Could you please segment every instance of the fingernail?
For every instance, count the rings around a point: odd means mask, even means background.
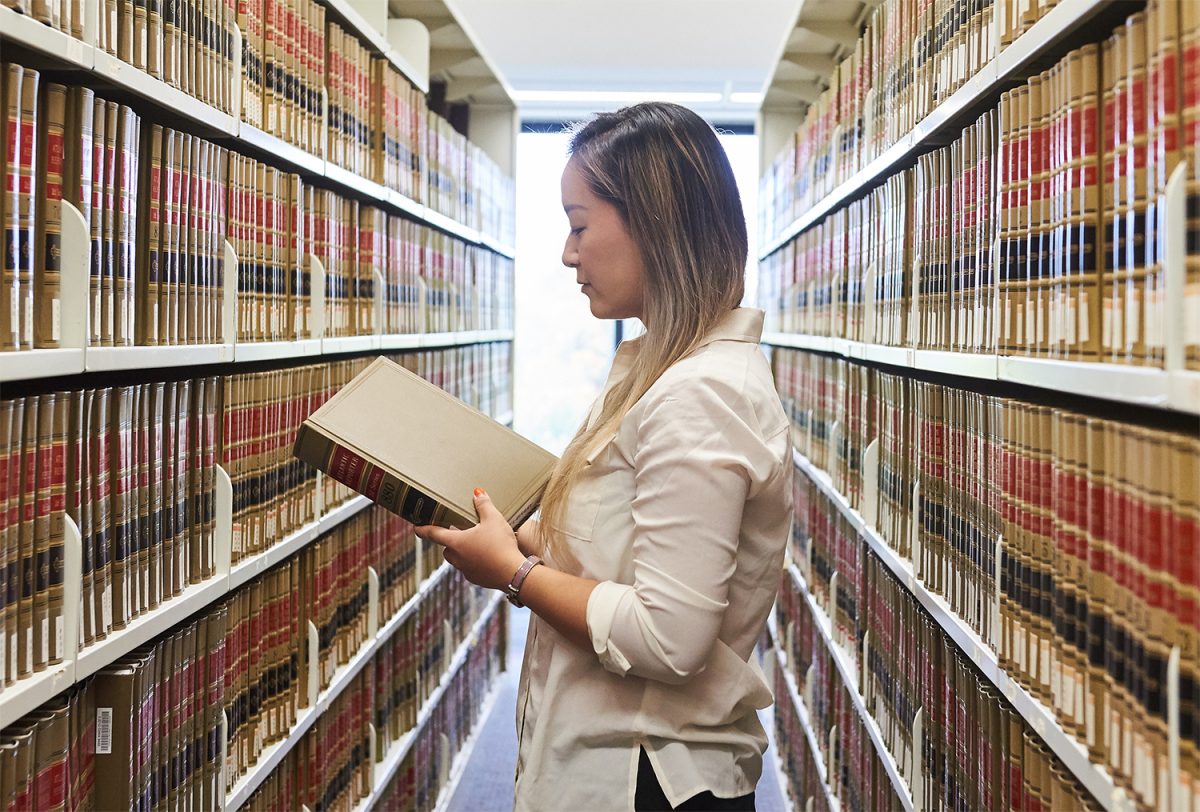
[[[474,490],[474,496],[478,498],[478,497],[483,496],[485,492],[482,488],[476,487]]]

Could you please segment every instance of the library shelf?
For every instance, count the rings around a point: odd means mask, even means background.
[[[1019,713],[1054,754],[1108,812],[1122,812],[1132,808],[1126,795],[1105,770],[1091,761],[1085,747],[1060,726],[1053,712],[1011,678],[1000,665],[995,652],[941,597],[932,592],[916,577],[910,562],[899,555],[891,547],[835,487],[827,472],[815,466],[798,450],[793,450],[795,466],[805,472],[830,499],[877,555],[979,671]],[[801,577],[797,570],[792,577]]]
[[[247,123],[240,122],[237,137],[238,141],[270,156],[277,165],[281,163],[286,170],[319,177],[324,177],[326,162],[322,157],[309,152],[279,137]]]
[[[378,334],[370,335],[331,337],[321,338],[321,355],[328,355],[344,353],[366,352],[381,349],[381,340]]]
[[[219,573],[203,581],[190,585],[179,594],[163,602],[157,607],[133,619],[122,629],[110,631],[106,638],[80,650],[75,661],[73,678],[74,682],[82,681],[139,646],[159,636],[225,594],[227,590],[227,579]]]
[[[299,712],[295,723],[289,730],[288,735],[265,750],[254,764],[238,780],[226,796],[224,810],[228,812],[241,808],[254,792],[287,755],[302,739],[315,722],[335,701],[407,617],[411,615],[434,586],[447,576],[451,566],[444,564],[420,584],[417,591],[377,634],[363,643],[349,661],[339,667],[324,690],[320,691],[308,707]],[[469,635],[459,647],[468,649],[475,640]]]
[[[948,132],[961,129],[970,122],[964,117],[990,97],[997,96],[1034,61],[1074,45],[1070,35],[1106,8],[1115,5],[1115,0],[1061,0],[1058,5],[1006,47],[961,87],[881,154],[817,202],[765,244],[759,255],[760,260],[766,258],[833,212],[860,197],[874,186],[912,162],[915,157],[939,145]]]
[[[310,338],[287,341],[234,343],[233,352],[233,360],[237,362],[249,362],[288,359],[310,359],[322,355],[322,338]]]
[[[82,373],[85,367],[85,351],[81,348],[65,348],[63,349],[39,349],[8,352],[0,354],[0,382],[5,382],[71,375]]]
[[[453,678],[466,662],[470,652],[478,642],[478,637],[495,612],[502,606],[503,595],[498,593],[489,598],[489,602],[443,671],[438,684],[422,705],[413,728],[391,745],[381,761],[377,763],[374,771],[372,793],[355,809],[364,811],[374,808],[415,742],[416,738],[429,721]],[[489,692],[487,703],[496,692],[494,686]],[[481,711],[480,722],[484,718]]]
[[[496,239],[481,232],[480,237],[480,244],[488,248],[495,253],[510,259],[515,258],[515,248],[501,243]]]
[[[499,694],[499,687],[493,683],[478,710],[474,728],[463,745],[454,755],[448,770],[448,775],[439,792],[434,808],[434,812],[446,812],[460,782],[464,775],[472,754],[481,737],[482,730]],[[442,744],[449,744],[444,738]]]
[[[876,721],[868,710],[864,699],[859,690],[859,676],[856,667],[840,644],[835,641],[831,620],[813,597],[807,586],[803,576],[793,563],[786,567],[795,587],[808,604],[813,614],[816,626],[850,696],[857,712],[865,727],[893,788],[906,812],[912,812],[916,807],[909,783],[901,774],[894,758],[886,746]]]
[[[1000,381],[1120,403],[1174,410],[1190,414],[1200,414],[1200,372],[1188,370],[1171,370],[1114,363],[1100,363],[974,353],[960,353],[885,346],[819,336],[781,333],[769,333],[763,335],[763,343],[776,347],[825,352],[896,367],[929,371],[961,377]]]
[[[84,351],[85,370],[91,372],[148,369],[226,363],[234,359],[234,345],[225,343],[149,346],[89,347]]]
[[[386,59],[423,93],[429,93],[428,79],[423,80],[408,59],[386,39],[385,35],[369,23],[355,7],[352,0],[321,0],[322,4],[340,18],[339,23],[366,41],[373,50]]]
[[[236,137],[239,131],[239,121],[230,114],[222,111],[161,80],[99,48],[95,48],[93,73],[108,83],[137,96],[174,116],[181,116],[194,124],[228,137]]]
[[[357,174],[249,124],[198,99],[106,52],[7,8],[0,8],[0,41],[9,41],[39,52],[65,67],[89,71],[104,84],[137,96],[163,113],[169,122],[182,117],[203,136],[217,136],[234,150],[239,146],[269,157],[270,162],[307,176],[323,179],[344,192],[348,191],[393,208],[438,229],[464,240],[512,258],[513,253],[476,229]],[[411,67],[363,19],[347,0],[323,0],[405,74],[412,81]]]
[[[5,6],[0,8],[0,29],[3,33],[3,37],[46,56],[52,57],[70,67],[78,69],[92,70],[95,60],[95,49],[90,45],[68,34],[56,30],[26,15]]]
[[[49,666],[44,670],[0,689],[0,729],[6,728],[26,714],[48,702],[56,696],[71,687],[75,681],[75,661],[65,659],[60,663]]]
[[[776,638],[773,642],[773,649],[776,659],[776,667],[781,670],[787,689],[787,696],[798,715],[821,785],[828,806],[831,812],[839,812],[840,804],[829,782],[826,766],[811,719],[806,702],[799,692],[794,675],[788,667],[787,655],[781,648]],[[787,791],[791,789],[791,784],[789,780],[783,784]]]
[[[267,549],[232,565],[228,575],[228,590],[232,591],[285,560],[319,537],[372,504],[365,496],[357,496],[323,512],[320,516],[287,536]]]

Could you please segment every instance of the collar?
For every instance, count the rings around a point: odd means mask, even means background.
[[[697,349],[717,341],[726,340],[760,344],[764,321],[764,311],[757,308],[740,307],[729,311],[697,345]],[[631,362],[641,344],[643,336],[624,341],[618,346],[614,360],[614,367],[619,366],[625,369]]]

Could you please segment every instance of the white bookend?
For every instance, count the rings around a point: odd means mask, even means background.
[[[372,268],[373,287],[374,321],[374,334],[378,336],[384,332],[384,303],[385,281],[380,271],[376,268]]]
[[[914,812],[921,812],[924,808],[924,798],[921,766],[923,758],[923,736],[924,718],[923,707],[917,711],[914,719],[912,733],[912,743],[909,775],[907,778]]]
[[[810,714],[813,710],[813,702],[812,698],[813,688],[815,663],[810,665],[805,675],[804,686],[802,694],[806,709]]]
[[[64,348],[82,348],[86,345],[89,286],[91,236],[82,215],[76,207],[64,199],[62,205],[61,280],[59,312],[53,315],[57,324],[55,331],[59,336],[60,346]]]
[[[232,564],[233,541],[232,526],[232,508],[233,502],[231,478],[221,465],[215,465],[215,494],[216,528],[214,543],[216,573],[218,577],[228,577]]]
[[[228,344],[234,344],[237,340],[237,320],[239,261],[235,250],[229,241],[225,239],[223,248],[222,305],[221,321],[222,327],[222,341]]]
[[[430,33],[423,23],[413,19],[389,19],[385,33],[388,41],[396,51],[397,57],[407,64],[410,70],[409,78],[423,93],[428,90],[430,67]]]
[[[438,785],[439,789],[445,787],[449,780],[450,767],[453,754],[449,737],[443,732],[438,734],[439,738],[440,753],[438,775]]]
[[[82,623],[82,543],[80,531],[74,520],[64,514],[63,609],[60,649],[63,664],[70,664],[73,677],[73,665],[81,645]]]
[[[837,622],[837,595],[838,589],[839,573],[835,571],[830,578],[827,614],[830,622],[830,639],[840,646],[841,642]]]
[[[867,527],[877,530],[878,508],[879,456],[879,441],[877,437],[869,442],[862,456],[862,497],[860,501],[859,510]]]
[[[322,263],[316,256],[309,255],[308,258],[311,280],[310,284],[311,296],[310,338],[315,339],[323,338],[326,333],[327,318],[326,301],[326,273]]]
[[[378,573],[372,566],[367,566],[368,584],[368,638],[374,640],[378,634],[379,622],[379,595],[380,585]]]
[[[830,474],[830,479],[832,483],[837,484],[833,477],[833,472],[837,470],[842,431],[840,421],[836,420],[831,423],[827,437],[828,441],[828,457],[826,461],[826,469]]]
[[[318,630],[312,620],[307,621],[308,628],[307,665],[308,685],[307,708],[316,710],[320,686],[319,659],[320,655]]]
[[[1186,288],[1186,268],[1187,248],[1186,244],[1187,220],[1186,180],[1188,169],[1187,161],[1183,161],[1176,167],[1168,181],[1164,196],[1161,202],[1165,212],[1163,218],[1165,227],[1163,267],[1166,302],[1165,325],[1165,367],[1168,372],[1174,372],[1184,369],[1188,323],[1188,292]],[[1200,331],[1200,325],[1191,324],[1189,329]]]
[[[368,784],[371,788],[375,786],[376,772],[376,766],[378,758],[377,747],[377,730],[373,723],[368,723]]]
[[[837,725],[833,725],[828,732],[827,741],[827,757],[826,761],[827,775],[832,777],[837,775],[837,761],[835,749],[837,729]]]
[[[862,646],[862,664],[860,670],[860,690],[867,708],[871,709],[870,695],[871,697],[870,684],[870,660],[869,656],[870,648],[870,632],[868,629],[864,634]]]
[[[442,672],[445,673],[449,671],[454,655],[454,647],[455,649],[453,629],[450,621],[447,619],[443,621],[443,653]]]
[[[218,763],[219,777],[219,786],[217,794],[220,799],[220,808],[221,812],[226,809],[228,795],[227,791],[228,783],[228,713],[222,709],[219,727],[219,759]]]

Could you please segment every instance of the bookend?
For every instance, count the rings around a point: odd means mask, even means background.
[[[318,630],[311,619],[307,621],[308,653],[307,662],[308,688],[305,707],[315,710],[317,706],[317,702],[320,689],[319,657],[320,655]]]
[[[309,338],[319,340],[326,335],[327,316],[326,305],[326,272],[321,261],[315,255],[308,255],[311,291],[311,315],[309,323]]]
[[[368,610],[367,633],[368,639],[373,641],[377,638],[380,620],[379,605],[379,599],[380,583],[378,574],[374,567],[368,565],[367,569],[368,583]]]
[[[219,795],[221,800],[220,807],[221,812],[226,809],[228,796],[227,788],[228,784],[228,727],[229,723],[227,710],[222,709],[219,727],[219,753],[218,770],[220,791]]]
[[[907,779],[914,812],[920,812],[925,808],[922,776],[924,712],[920,707],[915,714],[911,733],[912,739],[909,772]]]
[[[863,518],[865,526],[877,532],[878,510],[879,456],[879,443],[878,438],[873,438],[862,453],[862,497],[859,507],[859,511]]]
[[[228,240],[224,240],[223,251],[222,292],[221,322],[222,326],[222,342],[232,345],[237,342],[237,299],[239,259],[234,248]]]
[[[215,577],[228,577],[232,564],[233,541],[232,532],[232,489],[231,478],[220,464],[214,466],[215,470],[215,498],[216,516],[214,548]]]

